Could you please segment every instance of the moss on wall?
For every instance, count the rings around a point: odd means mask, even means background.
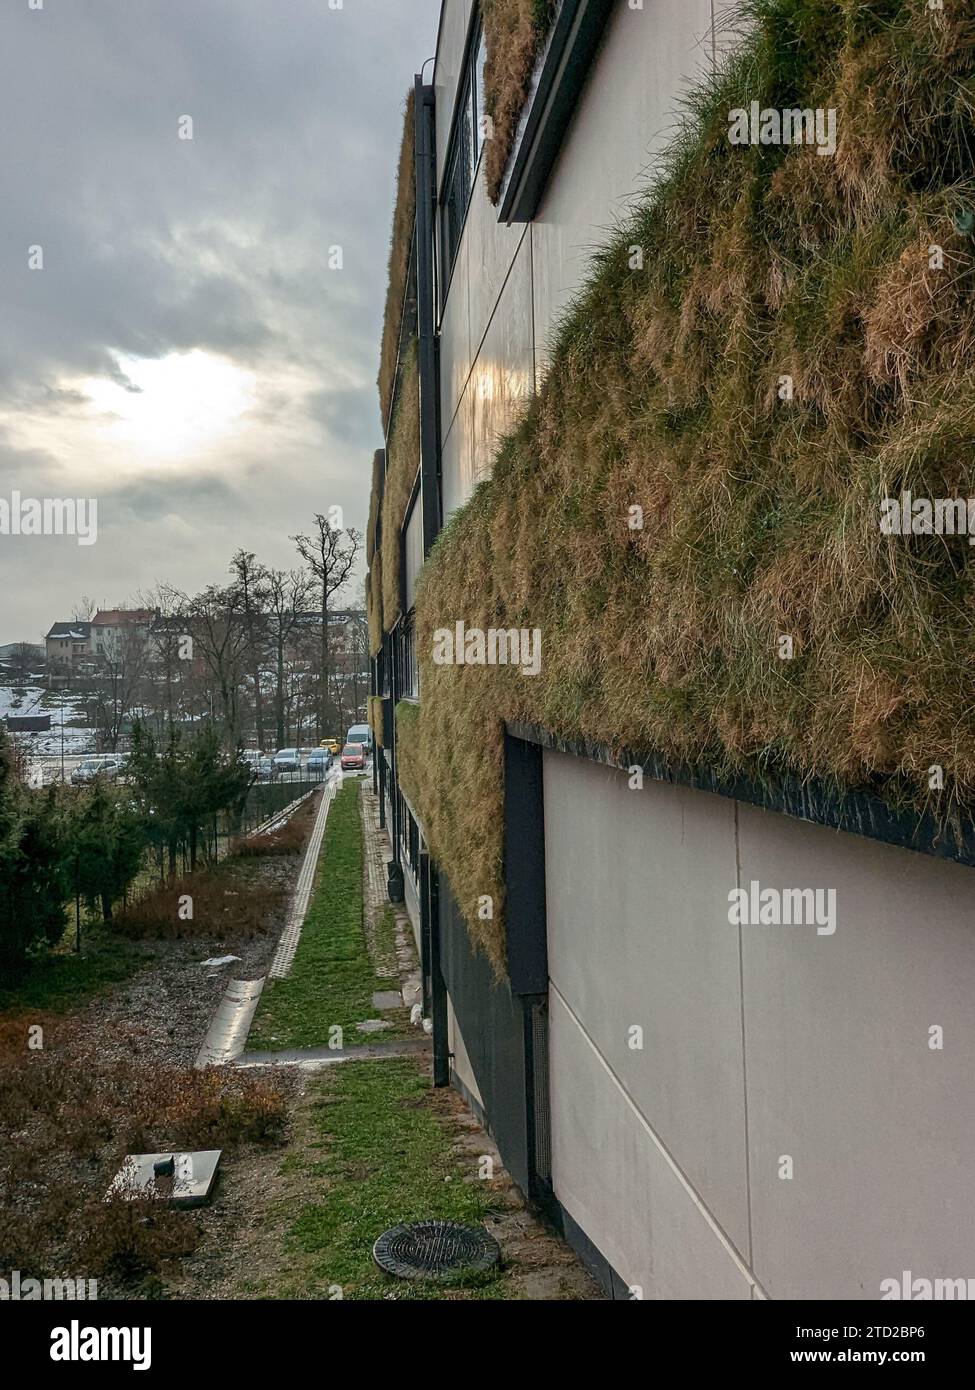
[[[909,489],[916,498],[975,497],[975,22],[960,4],[929,12],[924,0],[751,0],[751,37],[725,72],[696,98],[660,183],[596,260],[590,282],[565,320],[546,382],[517,430],[503,443],[493,473],[443,531],[419,580],[418,627],[422,704],[398,711],[400,777],[477,940],[503,969],[503,923],[478,918],[482,893],[501,903],[503,722],[528,719],[565,736],[654,751],[731,774],[816,776],[947,816],[975,796],[975,551],[963,536],[881,534],[881,500]],[[532,678],[509,668],[433,664],[434,631],[462,621],[469,627],[541,629],[542,671]],[[762,108],[815,107],[837,111],[837,151],[730,143],[729,112],[758,100]],[[947,787],[940,795],[928,786],[931,766],[943,766]]]
[[[368,703],[368,718],[370,727],[374,735],[376,743],[379,747],[385,747],[384,710],[382,696],[370,696]]]
[[[370,656],[375,657],[382,647],[383,631],[382,576],[382,557],[377,551],[374,555],[369,571],[366,589],[367,619],[368,623]]]
[[[419,380],[417,344],[414,338],[404,355],[401,380],[395,404],[394,416],[388,440],[387,466],[382,507],[382,536],[381,541],[382,563],[383,629],[390,632],[401,613],[400,576],[402,542],[401,531],[420,462]]]
[[[404,126],[398,168],[396,197],[391,236],[387,294],[385,306],[378,385],[383,423],[388,420],[395,381],[415,217],[415,144],[414,93],[412,86],[405,101]]]

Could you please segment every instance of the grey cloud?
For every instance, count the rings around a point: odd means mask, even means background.
[[[0,63],[0,187],[0,412],[42,414],[64,434],[85,401],[70,381],[100,375],[131,389],[116,355],[157,356],[200,348],[224,355],[270,382],[255,417],[262,440],[234,440],[219,472],[209,459],[192,475],[147,464],[144,478],[91,477],[94,466],[80,448],[75,465],[79,484],[98,485],[102,536],[86,555],[56,545],[35,563],[0,546],[1,639],[46,625],[85,588],[111,599],[114,574],[126,594],[166,577],[188,588],[220,576],[233,546],[243,543],[273,563],[293,562],[288,535],[308,525],[311,513],[337,501],[361,526],[369,459],[380,438],[374,383],[403,94],[435,43],[438,0],[347,0],[338,12],[317,0],[49,0],[41,12],[16,3],[5,6]],[[64,491],[64,471],[43,454],[0,448],[1,493],[26,476]],[[45,270],[28,270],[28,246],[43,245]],[[194,141],[177,140],[177,119],[193,116]],[[328,270],[328,247],[342,245],[344,269]]]

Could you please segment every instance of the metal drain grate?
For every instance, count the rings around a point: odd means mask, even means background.
[[[385,1271],[401,1278],[442,1278],[465,1271],[484,1271],[494,1266],[500,1258],[500,1247],[492,1235],[482,1227],[465,1226],[439,1220],[431,1220],[393,1227],[382,1234],[374,1244],[373,1254],[377,1264]]]

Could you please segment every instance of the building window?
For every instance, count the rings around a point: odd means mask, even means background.
[[[484,140],[485,120],[483,89],[483,70],[486,53],[482,28],[478,19],[470,44],[459,88],[459,97],[447,161],[447,172],[443,186],[440,223],[442,283],[446,289],[459,246]]]
[[[401,793],[398,794],[401,856],[401,861],[408,870],[415,885],[418,885],[420,864],[421,844],[419,826],[411,813]]]

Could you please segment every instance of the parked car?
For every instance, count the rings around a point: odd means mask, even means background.
[[[296,772],[301,770],[301,750],[297,748],[278,750],[274,756],[273,760],[278,770],[279,774],[285,772]]]
[[[325,738],[321,743],[321,747],[329,749],[333,756],[338,756],[341,750],[342,745],[338,739],[333,737]]]
[[[277,780],[280,774],[274,758],[270,756],[262,756],[255,765],[255,777],[258,782],[267,782]]]
[[[342,751],[341,758],[341,767],[343,771],[355,769],[364,769],[366,765],[366,749],[363,743],[356,742],[347,742]]]
[[[349,728],[346,738],[346,744],[358,743],[364,746],[368,755],[372,755],[373,747],[373,733],[368,724],[355,724]]]
[[[332,765],[333,757],[330,748],[324,746],[312,750],[307,759],[306,766],[307,773],[319,776],[324,776]]]
[[[120,769],[120,759],[115,755],[103,755],[88,758],[81,763],[72,771],[70,780],[73,785],[83,785],[91,783],[99,777],[106,781],[117,781]]]

